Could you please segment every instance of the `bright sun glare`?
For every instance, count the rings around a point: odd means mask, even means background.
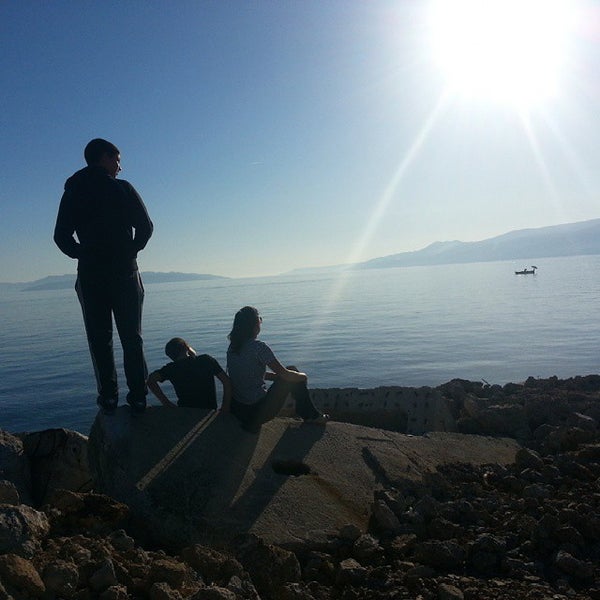
[[[556,93],[560,71],[566,58],[568,36],[571,18],[569,7],[573,5],[573,0],[436,0],[432,3],[431,32],[435,59],[444,73],[451,93],[459,96],[513,104],[521,108],[527,108],[547,100]]]

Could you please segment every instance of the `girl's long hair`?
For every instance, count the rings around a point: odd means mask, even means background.
[[[232,329],[228,336],[230,343],[230,350],[237,354],[240,350],[243,344],[247,341],[254,338],[256,326],[259,323],[260,317],[257,309],[251,306],[245,306],[238,311],[235,315]]]

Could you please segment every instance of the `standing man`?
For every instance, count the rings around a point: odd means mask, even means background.
[[[136,260],[137,253],[145,247],[154,229],[142,200],[132,185],[126,181],[115,179],[120,170],[120,151],[115,145],[103,139],[93,139],[87,145],[83,154],[88,165],[67,179],[59,208],[53,239],[64,254],[78,260],[78,274],[75,288],[82,308],[85,327],[97,383],[98,393],[97,403],[106,414],[114,413],[118,403],[118,386],[113,351],[113,315],[123,349],[125,374],[128,388],[127,401],[134,411],[141,412],[146,408],[147,368],[143,352],[141,322],[144,291]]]

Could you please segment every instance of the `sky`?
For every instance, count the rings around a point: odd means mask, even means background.
[[[395,0],[162,1],[44,2],[0,2],[0,281],[19,282],[76,271],[76,263],[60,253],[51,238],[65,179],[84,166],[83,149],[90,138],[101,137],[116,143],[122,154],[122,178],[131,182],[143,198],[155,226],[154,235],[138,260],[141,270],[207,273],[232,277],[269,276],[300,268],[343,264],[422,248],[436,241],[484,239],[513,230],[600,218],[600,5],[590,0],[445,0]]]

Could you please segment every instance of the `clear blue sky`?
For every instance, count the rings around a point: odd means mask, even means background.
[[[76,265],[51,242],[54,222],[65,179],[83,165],[83,147],[92,137],[108,138],[121,149],[123,174],[142,194],[156,231],[139,260],[141,270],[197,272],[233,276],[271,275],[297,268],[338,264],[419,249],[437,240],[479,240],[516,229],[600,218],[600,14],[594,2],[567,2],[570,12],[556,21],[568,25],[547,49],[537,36],[546,25],[543,7],[518,44],[515,32],[484,30],[497,24],[478,23],[465,1],[456,3],[457,24],[445,16],[442,23],[458,28],[470,23],[471,33],[456,29],[442,33],[433,25],[434,3],[425,1],[355,1],[351,0],[52,2],[21,1],[0,3],[0,147],[0,281],[28,281],[48,275],[75,272]],[[552,60],[554,93],[533,91],[525,100],[518,96]],[[456,44],[476,30],[482,37],[461,51]],[[440,51],[440,39],[451,38]],[[527,63],[531,72],[518,70]]]

